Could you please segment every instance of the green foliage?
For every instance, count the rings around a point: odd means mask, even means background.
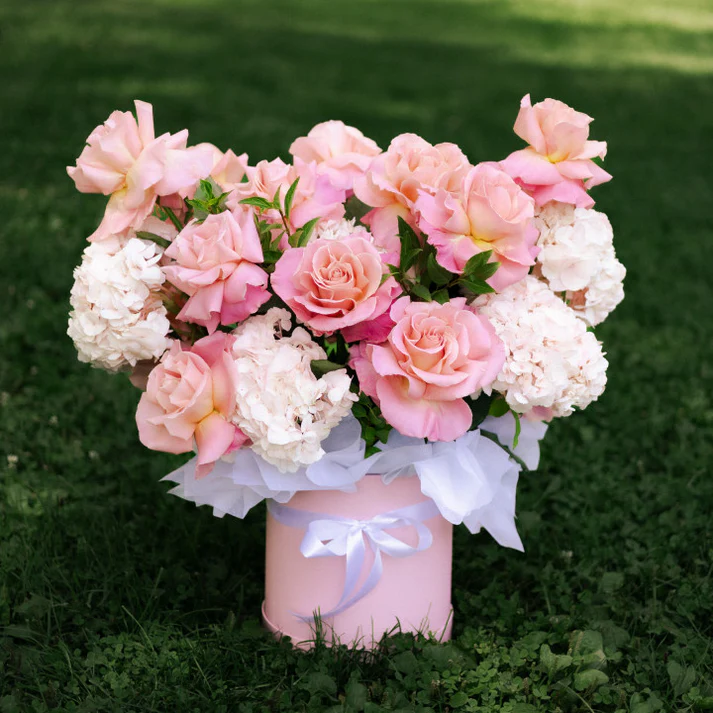
[[[444,304],[452,298],[464,294],[471,300],[479,295],[494,292],[493,288],[485,281],[497,271],[499,262],[489,262],[492,258],[492,251],[486,251],[478,254],[469,259],[464,268],[463,274],[458,275],[446,269],[438,262],[436,250],[423,236],[418,235],[400,215],[398,219],[400,242],[400,260],[398,266],[389,265],[389,274],[397,280],[406,294],[415,300],[434,301]]]
[[[151,241],[157,244],[161,247],[165,249],[170,245],[170,241],[155,234],[151,232],[145,231],[136,231],[136,236],[142,239]]]
[[[158,203],[154,206],[153,215],[164,221],[169,219],[176,229],[176,230],[180,232],[184,226],[184,225],[175,214],[171,208],[161,205]]]
[[[309,221],[301,228],[294,232],[289,241],[292,247],[305,247],[309,241],[316,225],[321,218],[317,217]]]
[[[486,417],[491,414],[494,396],[482,392],[477,399],[469,398],[471,397],[466,398],[466,402],[471,410],[473,417],[471,428],[473,429],[479,426]]]
[[[362,437],[366,444],[365,456],[367,457],[379,451],[378,444],[386,442],[392,428],[383,417],[379,408],[370,397],[360,391],[358,402],[353,405],[352,410],[353,415],[357,418],[362,427]]]
[[[300,179],[299,180],[299,176],[290,186],[286,194],[284,204],[284,213],[289,220],[292,205],[295,193]]]
[[[228,209],[225,204],[229,192],[222,192],[221,187],[211,178],[200,181],[193,198],[184,200],[186,204],[192,211],[192,217],[200,221],[204,220],[209,214],[217,214]]]
[[[0,711],[228,713],[381,712],[448,713],[696,713],[713,710],[713,478],[713,371],[710,364],[713,243],[710,239],[709,115],[712,45],[705,2],[583,2],[563,13],[564,3],[422,2],[414,6],[393,0],[369,4],[303,0],[299,3],[155,2],[88,3],[37,0],[1,5],[3,89],[10,110],[1,113],[0,284],[4,312],[0,333]],[[106,198],[77,194],[65,173],[91,129],[115,109],[128,110],[136,94],[155,104],[157,133],[190,128],[192,139],[250,151],[255,160],[283,153],[290,140],[332,115],[360,128],[382,146],[405,130],[461,145],[472,161],[502,157],[524,145],[510,130],[525,91],[538,100],[551,95],[595,117],[591,137],[611,142],[606,164],[616,179],[592,193],[614,226],[618,254],[629,270],[626,298],[613,317],[596,329],[610,360],[608,391],[587,410],[550,426],[538,472],[520,477],[516,520],[527,553],[503,549],[486,534],[455,528],[453,581],[454,641],[444,644],[399,634],[385,641],[374,656],[341,648],[303,653],[271,638],[259,625],[264,573],[264,509],[258,508],[244,521],[214,518],[209,510],[168,496],[160,478],[187,459],[142,449],[132,425],[138,394],[123,375],[110,376],[79,363],[65,332],[72,270],[104,210]],[[560,661],[552,671],[543,644]],[[661,290],[661,265],[673,276]],[[601,645],[580,632],[601,633]]]
[[[311,367],[313,374],[318,378],[327,373],[345,368],[343,364],[339,364],[328,360],[312,360]]]
[[[353,195],[347,199],[345,207],[345,219],[354,219],[359,222],[372,209],[367,205],[365,204]]]
[[[253,196],[241,200],[240,203],[246,205],[257,208],[259,211],[263,211],[273,209],[274,207],[273,203],[262,197],[258,196]]]

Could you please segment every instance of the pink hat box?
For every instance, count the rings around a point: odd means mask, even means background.
[[[452,544],[453,525],[438,514],[423,521],[433,538],[430,546],[402,558],[382,553],[383,571],[374,588],[359,600],[332,616],[315,619],[317,612],[330,612],[339,602],[345,585],[346,556],[333,556],[306,558],[299,549],[306,529],[285,525],[267,512],[265,597],[262,613],[265,626],[278,637],[288,635],[298,647],[307,649],[314,646],[318,629],[325,643],[374,648],[385,633],[398,631],[431,634],[441,641],[449,640],[453,621],[451,599]],[[326,518],[339,517],[362,521],[429,500],[421,493],[419,477],[398,477],[387,486],[378,475],[367,475],[356,484],[356,492],[350,493],[330,490],[298,492],[286,506],[292,509],[317,513]],[[388,534],[414,548],[419,538],[413,526],[388,529]],[[367,580],[375,557],[372,548],[365,542],[366,553],[355,591]]]

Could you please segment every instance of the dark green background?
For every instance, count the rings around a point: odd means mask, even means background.
[[[0,4],[0,433],[0,711],[212,711],[379,710],[545,712],[561,710],[646,712],[713,710],[713,543],[711,307],[712,222],[711,215],[713,12],[709,1],[444,0],[152,1],[4,0]],[[214,519],[209,511],[166,496],[158,479],[179,461],[141,448],[132,423],[137,394],[127,382],[78,364],[65,331],[72,269],[101,214],[103,199],[76,194],[63,168],[77,157],[88,133],[114,109],[129,110],[134,97],[153,102],[158,132],[190,129],[191,139],[249,152],[252,161],[285,154],[291,141],[321,119],[342,118],[386,146],[393,135],[407,131],[460,145],[473,162],[500,158],[521,145],[511,130],[521,96],[556,97],[597,118],[591,136],[608,141],[611,183],[596,189],[597,206],[612,218],[619,256],[628,268],[626,301],[598,332],[610,359],[609,388],[586,412],[554,424],[543,448],[542,468],[520,480],[518,520],[527,555],[501,549],[487,536],[457,531],[454,568],[455,642],[443,647],[398,636],[374,656],[323,650],[304,656],[271,641],[257,624],[263,576],[262,511],[243,521]]]

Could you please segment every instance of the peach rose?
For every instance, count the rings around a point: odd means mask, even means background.
[[[505,349],[488,320],[466,306],[465,298],[456,298],[443,305],[433,302],[412,303],[407,296],[395,302],[390,312],[395,325],[385,344],[360,346],[353,350],[351,364],[357,373],[361,388],[378,403],[385,419],[403,435],[437,441],[451,441],[463,435],[472,425],[472,412],[463,397],[472,395],[492,383],[502,367],[505,359]]]
[[[375,142],[368,138],[360,131],[339,121],[328,121],[316,125],[305,137],[300,137],[293,142],[289,153],[305,162],[317,162],[317,173],[327,175],[336,188],[351,191],[356,177],[364,174],[374,156],[382,152]]]
[[[326,175],[318,175],[316,162],[307,163],[296,157],[294,165],[287,165],[280,158],[269,161],[261,161],[254,167],[248,167],[247,171],[248,181],[237,184],[228,202],[229,207],[236,206],[241,200],[251,197],[261,197],[271,201],[279,187],[283,206],[285,197],[292,183],[299,177],[299,182],[293,198],[290,220],[290,228],[298,229],[311,220],[318,217],[324,220],[338,220],[344,216],[345,191],[335,188]],[[268,216],[273,222],[282,224],[277,211],[269,211]]]
[[[246,175],[248,166],[248,155],[244,153],[238,156],[232,150],[228,149],[225,153],[215,146],[209,143],[200,144],[195,148],[204,147],[211,152],[212,156],[213,167],[210,172],[210,177],[225,191],[230,191],[237,185],[242,182],[243,177]]]
[[[234,337],[218,332],[197,342],[190,349],[182,347],[179,342],[174,342],[161,361],[150,373],[145,393],[142,394],[136,415],[140,441],[150,449],[172,453],[184,453],[192,450],[194,439],[198,450],[198,478],[206,475],[220,456],[245,444],[247,438],[230,420],[235,409],[237,371],[230,352]]]
[[[442,143],[434,146],[415,134],[403,134],[393,139],[387,151],[374,158],[364,175],[356,178],[354,182],[354,191],[359,200],[374,208],[361,219],[368,225],[378,245],[387,251],[387,262],[398,263],[399,254],[398,217],[402,218],[414,228],[417,220],[413,213],[420,191],[433,192],[441,189],[447,192],[457,190],[470,165],[466,157],[456,144]]]
[[[438,263],[452,272],[462,273],[469,258],[481,252],[493,250],[493,261],[500,261],[500,268],[487,282],[495,289],[499,291],[525,277],[534,263],[538,250],[535,245],[539,233],[531,221],[534,216],[534,202],[514,181],[510,176],[493,163],[481,163],[471,169],[465,177],[459,191],[454,194],[441,189],[433,195],[422,191],[416,205],[420,214],[419,227],[427,236],[427,240],[436,247]]]
[[[341,241],[318,239],[311,242],[304,248],[288,249],[277,263],[270,282],[274,290],[294,312],[298,319],[309,326],[316,335],[342,330],[347,339],[349,328],[379,317],[388,310],[400,289],[395,280],[389,276],[382,284],[385,269],[378,252],[368,238],[368,233],[358,231]]]
[[[77,160],[75,167],[67,167],[67,171],[79,191],[87,193],[100,193],[111,196],[102,223],[89,239],[96,241],[138,226],[152,212],[157,196],[167,196],[187,189],[209,174],[212,164],[212,153],[205,147],[186,148],[187,129],[173,135],[167,133],[156,138],[153,123],[153,110],[151,104],[136,100],[136,120],[130,112],[113,112],[104,124],[95,128],[88,138],[87,145]]]
[[[594,157],[605,158],[607,147],[606,142],[588,140],[589,128],[592,118],[571,108],[562,102],[549,98],[532,106],[530,96],[526,95],[522,100],[520,110],[514,126],[515,133],[531,145],[527,148],[513,153],[501,163],[503,168],[531,193],[538,206],[553,200],[587,208],[595,204],[586,191],[592,187],[610,180],[611,176],[593,161]]]
[[[244,320],[269,299],[267,273],[257,265],[263,261],[263,254],[252,211],[241,205],[241,210],[233,213],[227,211],[207,217],[202,223],[193,221],[184,228],[164,253],[176,262],[163,268],[168,281],[190,296],[177,319],[204,325],[212,333],[219,324],[228,325]]]

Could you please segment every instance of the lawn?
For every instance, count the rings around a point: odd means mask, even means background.
[[[92,0],[0,2],[0,298],[0,713],[19,711],[466,711],[515,713],[713,711],[713,368],[711,361],[713,232],[710,179],[713,95],[713,12],[709,0],[379,0]],[[627,299],[598,333],[611,361],[608,391],[587,411],[554,424],[544,445],[541,469],[522,478],[517,508],[526,555],[500,548],[487,536],[456,532],[454,577],[455,639],[446,646],[397,635],[373,655],[321,648],[307,655],[270,639],[259,624],[263,569],[264,512],[258,508],[244,521],[214,519],[209,511],[167,496],[160,478],[182,460],[142,449],[132,420],[138,394],[123,376],[109,376],[79,364],[65,332],[72,270],[102,211],[102,200],[77,195],[63,168],[75,160],[89,131],[115,108],[127,110],[136,96],[154,103],[158,131],[190,129],[192,139],[248,152],[252,161],[285,154],[292,139],[326,118],[342,118],[386,146],[393,135],[412,130],[431,141],[457,141],[473,162],[500,158],[521,145],[510,129],[524,93],[561,99],[596,118],[592,137],[608,140],[611,183],[596,189],[597,206],[612,218],[619,256],[628,268]]]

